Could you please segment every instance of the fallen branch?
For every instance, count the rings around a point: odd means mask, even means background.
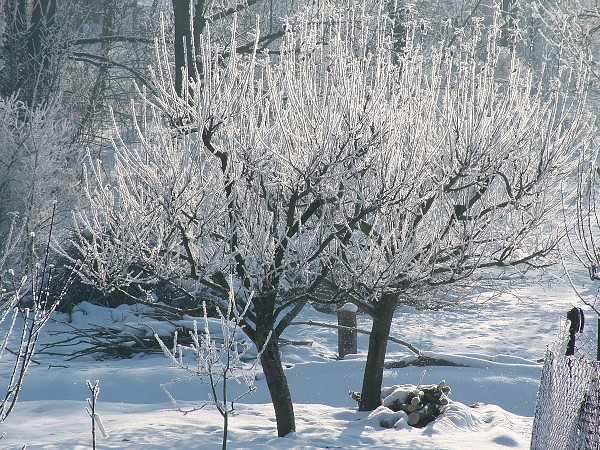
[[[353,327],[349,327],[335,324],[320,322],[310,320],[308,321],[296,321],[291,323],[291,325],[302,325],[319,326],[327,328],[339,329],[343,329],[353,331],[362,334],[368,335],[372,334],[368,331]],[[422,358],[422,353],[420,349],[409,343],[403,340],[396,338],[390,335],[387,340],[403,346],[407,348],[418,356]]]
[[[427,366],[439,366],[462,367],[469,367],[468,365],[460,364],[449,361],[442,358],[437,358],[420,355],[416,359],[405,361],[393,361],[385,363],[384,367],[387,369],[391,369],[402,368],[410,366],[424,367]]]
[[[19,357],[19,352],[14,351],[7,347],[5,347],[5,350],[9,353],[14,356]],[[37,365],[41,365],[41,363],[32,357],[30,360],[33,363]]]

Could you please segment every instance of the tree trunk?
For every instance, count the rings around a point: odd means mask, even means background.
[[[192,0],[172,0],[173,11],[174,15],[174,37],[175,81],[175,87],[177,94],[182,98],[184,94],[183,89],[183,81],[184,77],[193,78],[195,73],[195,56],[193,51],[192,24],[191,20]]]
[[[391,0],[388,4],[388,14],[393,23],[392,34],[392,42],[395,62],[397,62],[400,55],[404,53],[406,45],[406,36],[407,30],[405,22],[407,20],[405,16],[404,9],[395,2]]]
[[[375,308],[375,313],[373,317],[372,329],[369,341],[369,345],[359,406],[359,411],[368,411],[373,410],[381,405],[381,391],[385,358],[388,338],[390,333],[391,324],[397,303],[397,294],[393,293],[383,293]]]
[[[282,437],[290,433],[295,431],[295,419],[291,396],[287,380],[283,368],[280,355],[277,337],[272,334],[261,355],[261,362],[274,408],[276,417],[278,436]]]
[[[512,47],[511,36],[512,29],[516,18],[515,9],[515,0],[502,0],[500,6],[500,11],[503,23],[501,26],[501,35],[499,45],[505,47]]]
[[[54,81],[51,73],[52,67],[52,59],[56,57],[53,51],[58,47],[55,41],[56,0],[11,0],[4,2],[0,8],[0,17],[4,14],[7,18],[5,31],[0,42],[0,50],[5,60],[5,65],[0,74],[0,94],[7,97],[16,94],[20,100],[30,106],[42,103],[48,100],[51,83]]]

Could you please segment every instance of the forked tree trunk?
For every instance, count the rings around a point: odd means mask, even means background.
[[[282,437],[290,433],[295,431],[295,419],[292,401],[287,380],[283,368],[280,355],[277,337],[272,335],[261,354],[261,363],[271,397],[275,412],[278,436]]]
[[[359,406],[359,411],[370,411],[375,409],[381,405],[381,391],[386,350],[392,321],[397,304],[397,294],[393,293],[383,293],[375,308],[375,313],[373,317],[372,330],[370,335],[367,359],[364,374],[360,401]]]

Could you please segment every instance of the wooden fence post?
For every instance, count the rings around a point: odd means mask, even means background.
[[[357,353],[357,319],[356,319],[358,308],[353,304],[347,303],[337,310],[338,318],[338,324],[340,327],[338,331],[338,352],[339,358],[344,358],[345,355]]]

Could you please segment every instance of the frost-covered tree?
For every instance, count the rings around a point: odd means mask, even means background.
[[[587,271],[592,282],[600,281],[600,243],[597,235],[600,224],[600,213],[598,206],[600,199],[599,189],[600,181],[600,170],[598,164],[598,146],[599,138],[597,134],[591,144],[595,151],[591,158],[582,153],[579,159],[577,178],[576,220],[573,224],[571,212],[568,208],[565,215],[566,223],[574,225],[568,236],[571,250],[579,264],[579,268]],[[600,291],[591,292],[574,282],[570,274],[574,269],[568,268],[567,274],[575,291],[584,304],[590,307],[600,318]]]
[[[373,323],[359,409],[371,410],[379,406],[386,345],[394,312],[400,303],[428,305],[423,300],[432,292],[474,285],[481,270],[497,267],[542,266],[549,263],[549,256],[565,233],[561,223],[561,202],[574,191],[574,177],[578,151],[588,158],[587,146],[593,125],[585,111],[585,96],[588,79],[584,61],[552,78],[551,89],[546,88],[547,79],[534,77],[514,52],[499,47],[501,27],[482,28],[471,37],[460,37],[455,48],[423,48],[408,41],[407,53],[398,61],[402,68],[393,99],[396,127],[381,150],[381,156],[366,169],[355,198],[362,202],[369,192],[386,182],[394,196],[353,228],[347,224],[348,233],[337,249],[337,263],[331,273],[334,284],[373,319]],[[485,47],[484,58],[480,58],[479,47]]]
[[[600,7],[595,1],[579,0],[572,2],[555,1],[540,10],[540,14],[545,20],[552,32],[547,38],[564,44],[564,51],[566,58],[572,59],[581,54],[586,55],[585,63],[590,73],[589,101],[591,111],[595,114],[591,119],[598,125],[598,95],[600,91],[600,73],[598,63],[600,56]],[[600,246],[597,235],[600,218],[598,211],[600,172],[598,168],[598,146],[600,138],[597,132],[590,143],[596,153],[590,157],[584,153],[580,154],[578,167],[577,182],[576,220],[569,235],[571,250],[579,264],[579,268],[587,271],[592,282],[600,280]],[[583,303],[590,307],[600,317],[600,309],[598,291],[591,293],[571,279],[572,285]],[[573,217],[569,208],[565,216],[567,223],[571,225]],[[569,277],[574,269],[571,267],[566,269]]]
[[[590,106],[598,116],[597,100],[600,90],[600,70],[598,70],[598,64],[600,60],[600,7],[597,2],[588,0],[579,0],[569,1],[555,0],[536,4],[535,12],[544,30],[543,36],[546,40],[555,44],[555,47],[560,49],[560,58],[563,62],[576,61],[580,59],[582,54],[586,55],[585,63],[590,75],[590,83],[589,94],[591,99]]]
[[[160,47],[152,92],[141,92],[142,114],[136,118],[139,144],[115,143],[115,168],[109,171],[93,160],[86,170],[86,189],[90,208],[79,211],[75,219],[81,234],[74,243],[90,263],[81,271],[84,279],[107,291],[122,289],[132,284],[164,280],[193,297],[202,289],[224,300],[232,287],[241,308],[252,294],[252,302],[242,320],[242,329],[261,350],[260,360],[273,401],[280,437],[296,429],[293,407],[279,351],[278,338],[310,298],[331,267],[326,261],[329,247],[345,230],[335,228],[333,219],[345,202],[353,202],[354,191],[349,189],[364,158],[386,139],[386,130],[394,125],[387,120],[388,110],[382,106],[391,74],[378,70],[387,63],[379,53],[366,54],[367,42],[350,25],[352,16],[332,24],[324,20],[297,23],[289,27],[278,53],[273,56],[263,54],[237,55],[212,46],[208,30],[202,37],[200,49],[205,76],[192,78],[180,97],[168,64],[163,64],[166,45]],[[376,203],[354,208],[344,219],[353,225],[381,203],[377,198]],[[359,55],[352,51],[351,43],[364,50]],[[235,26],[230,47],[235,48]],[[326,36],[328,45],[322,45],[321,37]],[[233,273],[233,287],[228,280]]]

